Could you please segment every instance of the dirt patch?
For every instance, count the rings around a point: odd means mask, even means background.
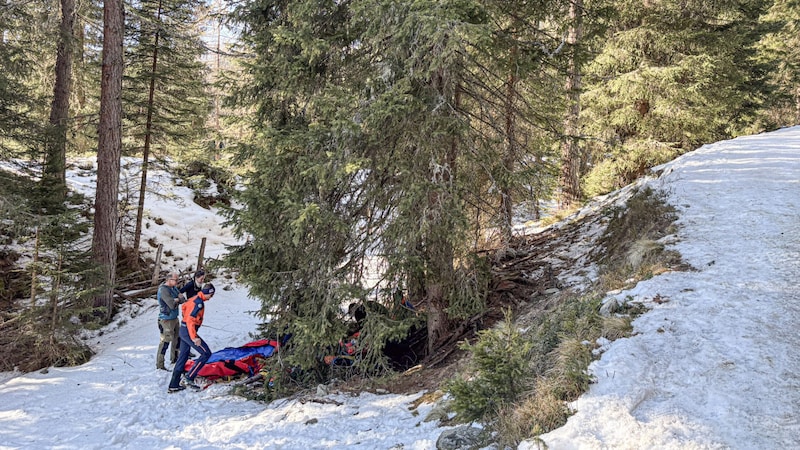
[[[456,375],[464,364],[468,355],[465,351],[456,348],[449,357],[433,367],[427,367],[421,364],[405,371],[392,374],[388,376],[372,378],[353,375],[345,381],[338,382],[334,386],[338,391],[355,393],[362,392],[388,392],[394,394],[412,394],[420,392],[433,392],[443,388],[442,383]]]

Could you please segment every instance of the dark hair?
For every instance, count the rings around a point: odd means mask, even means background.
[[[194,277],[194,278],[198,278],[205,275],[205,271],[203,269],[199,269],[195,272]]]

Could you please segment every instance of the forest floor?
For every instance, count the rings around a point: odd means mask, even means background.
[[[364,379],[355,375],[336,387],[344,391],[370,391],[381,390],[399,394],[409,394],[423,391],[432,392],[442,388],[442,384],[468,368],[470,354],[459,346],[463,341],[475,342],[479,330],[490,328],[504,317],[505,311],[511,310],[515,323],[521,328],[527,328],[531,323],[556,306],[563,298],[580,294],[590,288],[596,272],[594,253],[599,246],[598,242],[608,224],[608,208],[616,204],[622,204],[635,192],[635,188],[619,190],[615,195],[602,198],[559,222],[544,228],[530,229],[523,235],[517,237],[509,246],[485,252],[485,256],[491,263],[492,280],[486,309],[482,315],[466,321],[471,326],[459,326],[457,330],[437,352],[406,372],[375,379]]]

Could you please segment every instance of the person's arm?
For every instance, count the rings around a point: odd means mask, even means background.
[[[162,301],[168,306],[170,310],[175,310],[180,303],[177,300],[173,292],[169,287],[165,285],[161,285],[159,288],[159,295]]]
[[[196,345],[199,345],[198,341],[199,339],[197,332],[199,325],[197,317],[200,311],[204,308],[204,304],[201,298],[195,297],[193,300],[193,305],[191,310],[189,314],[184,316],[184,321],[187,325],[187,329],[189,336]],[[184,312],[188,311],[184,308]]]
[[[190,280],[182,286],[179,290],[180,293],[185,294],[188,290],[194,286],[194,280]]]

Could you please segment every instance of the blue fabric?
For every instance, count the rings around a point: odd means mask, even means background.
[[[209,363],[226,360],[238,360],[256,354],[261,355],[264,357],[269,357],[273,354],[275,347],[271,345],[262,345],[264,346],[240,347],[230,347],[214,352],[206,362]]]
[[[204,300],[198,297],[196,297],[192,300],[194,304],[194,306],[190,314],[193,317],[197,317],[198,313],[202,310],[204,306]]]

